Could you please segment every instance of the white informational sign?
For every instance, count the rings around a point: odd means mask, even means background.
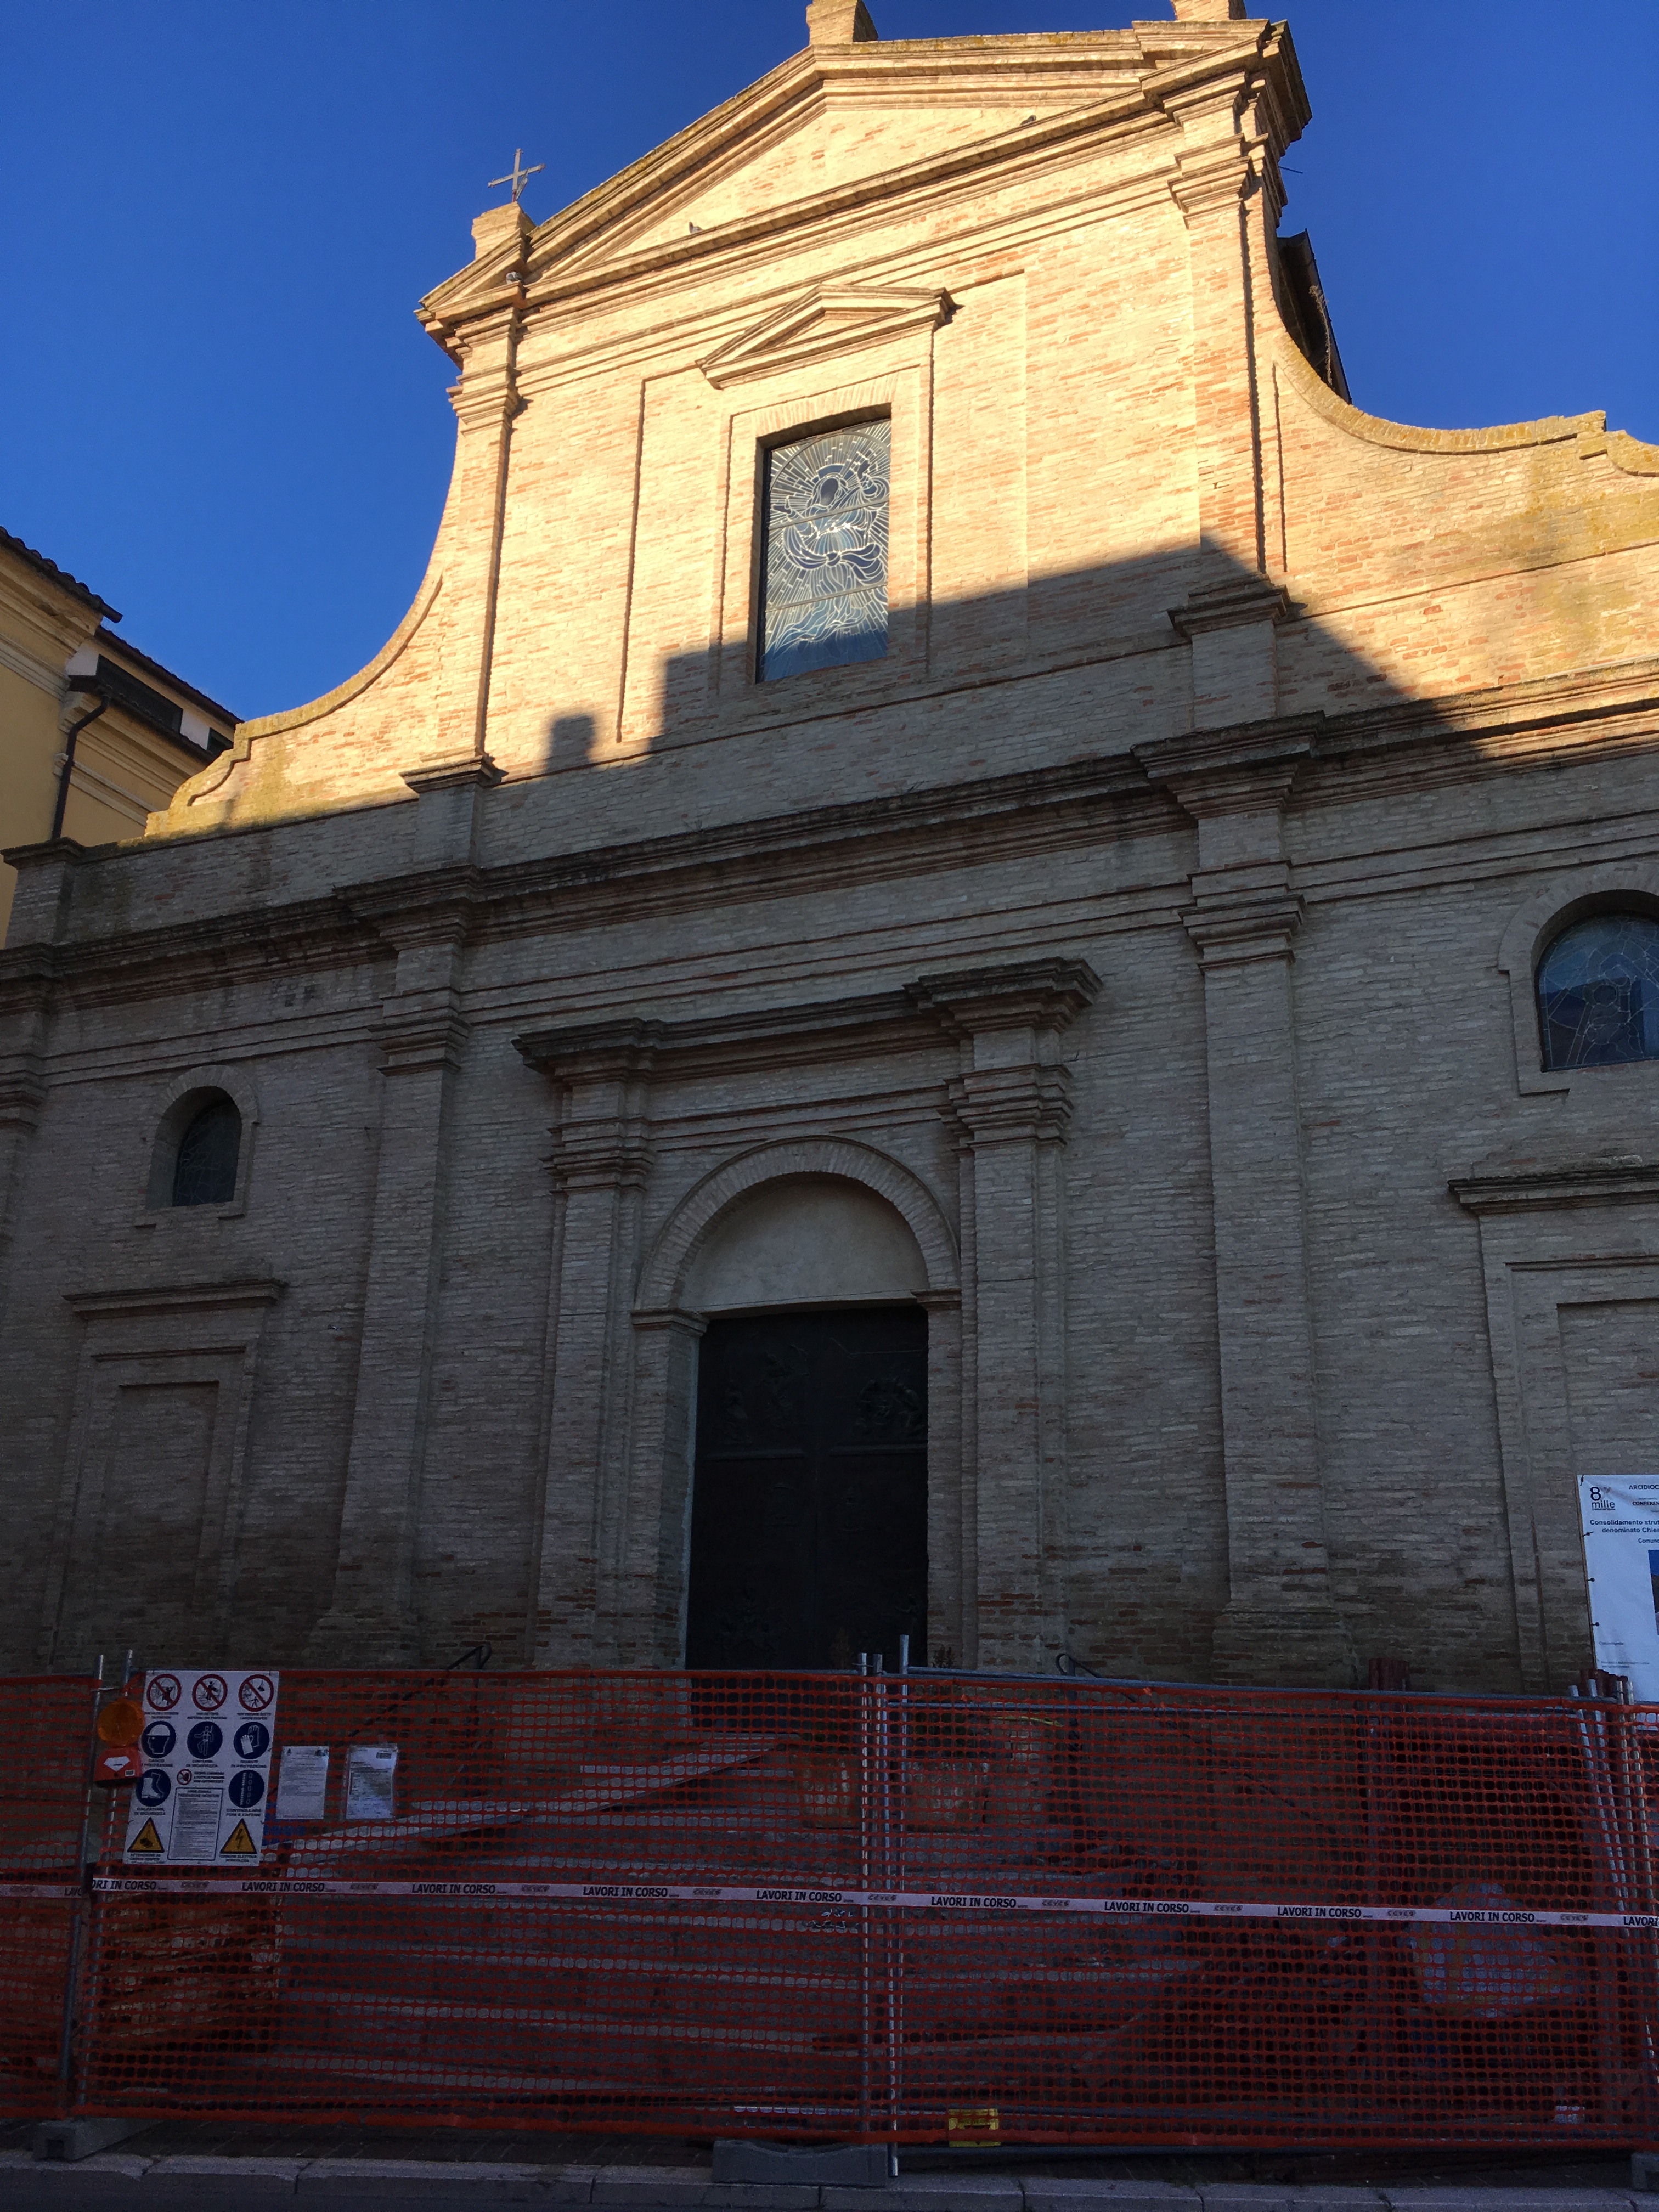
[[[145,1770],[133,1788],[125,1845],[129,1863],[257,1867],[263,1843],[279,1679],[272,1669],[179,1669],[148,1670],[143,1696],[145,1725],[139,1742]]]
[[[289,1746],[283,1748],[276,1794],[276,1816],[279,1820],[319,1820],[325,1818],[330,1753],[328,1746]]]
[[[398,1753],[397,1746],[354,1745],[349,1748],[345,1818],[349,1820],[392,1820],[394,1817],[394,1778]]]
[[[1579,1492],[1595,1659],[1598,1668],[1628,1677],[1633,1698],[1641,1703],[1659,1703],[1659,1474],[1580,1478]]]

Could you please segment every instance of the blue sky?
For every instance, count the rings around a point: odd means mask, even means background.
[[[412,319],[415,301],[471,258],[470,223],[518,144],[546,165],[525,197],[539,221],[752,80],[802,43],[802,0],[642,1],[599,9],[568,0],[87,1],[79,8],[8,0],[0,116],[0,229],[10,336],[0,356],[0,520],[124,610],[123,635],[246,716],[301,702],[339,682],[379,649],[417,586],[447,483],[453,442],[448,364]],[[1651,114],[1659,49],[1656,0],[1582,0],[1571,12],[1540,0],[1303,0],[1289,15],[1316,120],[1290,159],[1288,228],[1311,229],[1356,400],[1391,418],[1451,427],[1605,407],[1611,424],[1659,441],[1659,138]],[[887,37],[1104,27],[1165,11],[1152,0],[872,0]]]

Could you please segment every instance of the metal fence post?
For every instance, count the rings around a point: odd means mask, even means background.
[[[83,1891],[71,1907],[58,2069],[60,2104],[66,2101],[73,2069],[73,2040],[87,1903],[84,1887],[88,1844],[94,1800],[94,1773],[97,1753],[96,1719],[104,1685],[104,1654],[99,1654],[92,1694],[91,1720],[82,1813],[76,1848],[76,1876]]]

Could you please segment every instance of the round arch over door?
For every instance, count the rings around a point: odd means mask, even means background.
[[[927,1286],[927,1265],[913,1232],[889,1199],[847,1177],[823,1174],[770,1178],[731,1202],[703,1237],[685,1277],[686,1300],[710,1317],[698,1354],[697,1418],[688,1567],[686,1663],[694,1668],[848,1668],[860,1651],[896,1656],[901,1635],[925,1644],[927,1595],[927,1316],[915,1299]]]
[[[684,1664],[692,1567],[694,1472],[701,1425],[711,1419],[745,1353],[739,1323],[787,1324],[796,1340],[777,1379],[787,1408],[791,1389],[840,1407],[839,1426],[817,1417],[810,1443],[820,1460],[813,1510],[820,1542],[851,1544],[845,1516],[858,1517],[872,1486],[849,1479],[854,1468],[873,1478],[888,1454],[896,1496],[902,1467],[915,1468],[911,1534],[883,1539],[927,1600],[901,1596],[811,1626],[810,1660],[760,1631],[739,1602],[720,1664],[828,1663],[843,1650],[880,1649],[894,1664],[898,1630],[951,1643],[959,1635],[963,1541],[960,1457],[961,1334],[956,1240],[942,1208],[921,1179],[891,1157],[851,1139],[805,1139],[762,1147],[729,1161],[688,1192],[665,1224],[643,1267],[635,1309],[629,1517],[612,1603],[617,1653],[623,1663]],[[759,1443],[737,1443],[729,1425],[720,1432],[729,1446],[766,1456],[778,1439],[775,1426]],[[841,1453],[829,1503],[838,1510],[823,1518],[824,1453]],[[823,1263],[789,1248],[790,1224],[805,1230]],[[691,1650],[707,1662],[715,1658],[699,1630]],[[754,1375],[735,1377],[739,1397],[753,1397]],[[832,1612],[838,1592],[822,1593]]]

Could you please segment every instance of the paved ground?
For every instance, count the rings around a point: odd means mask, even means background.
[[[1183,2153],[1048,2159],[1030,2153],[904,2153],[898,2179],[884,2190],[714,2185],[710,2145],[656,2138],[549,2136],[467,2130],[397,2130],[338,2126],[234,2127],[167,2120],[98,2155],[70,2165],[34,2159],[27,2125],[0,2128],[0,2203],[7,2211],[248,2212],[281,2199],[297,2199],[304,2212],[470,2212],[500,2204],[606,2206],[627,2212],[1659,2212],[1659,2197],[1632,2193],[1629,2159],[1615,2155],[1450,2154],[1206,2154]]]

